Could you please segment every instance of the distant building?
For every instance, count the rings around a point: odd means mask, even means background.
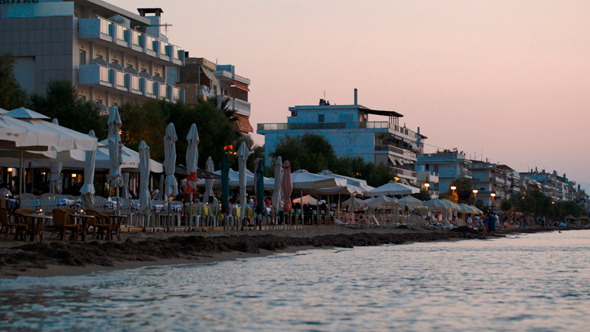
[[[250,80],[242,76],[235,74],[235,67],[232,65],[218,65],[204,58],[193,58],[187,57],[185,60],[185,66],[181,68],[180,75],[179,85],[185,92],[185,102],[188,104],[196,104],[199,99],[206,100],[213,97],[218,96],[229,99],[228,108],[235,111],[236,123],[240,131],[244,133],[252,133],[253,129],[249,121],[251,113],[251,105],[248,99]]]
[[[258,124],[257,133],[265,135],[265,153],[268,157],[274,152],[277,144],[284,138],[288,136],[293,137],[301,136],[307,133],[312,133],[324,136],[333,147],[337,157],[360,157],[368,162],[387,165],[393,169],[402,182],[417,184],[416,173],[413,168],[416,161],[416,153],[423,152],[423,141],[426,137],[399,124],[399,118],[404,116],[396,111],[376,110],[358,105],[355,89],[355,102],[351,105],[333,105],[322,99],[318,105],[289,107],[290,114],[287,123],[264,123]],[[386,117],[388,121],[369,121],[369,115]]]
[[[569,180],[566,175],[559,176],[555,170],[551,173],[545,171],[544,169],[540,172],[536,169],[529,172],[524,172],[520,173],[520,177],[527,180],[529,185],[526,189],[536,189],[550,197],[555,201],[568,201],[575,200],[577,191],[575,187],[575,182]]]
[[[454,151],[448,151],[424,154],[418,154],[415,169],[418,175],[419,182],[430,184],[429,190],[435,192],[444,193],[450,190],[451,184],[458,179],[463,178],[472,179],[472,174],[468,169],[471,163],[462,152]]]
[[[486,161],[471,160],[469,167],[472,175],[473,188],[479,191],[476,193],[477,200],[482,200],[485,206],[491,207],[492,205],[497,206],[502,199],[510,198],[511,194],[520,191],[517,189],[520,179],[513,169],[506,165],[497,164]]]
[[[70,1],[4,1],[0,3],[0,54],[10,53],[16,57],[15,76],[23,88],[30,93],[44,94],[48,83],[55,80],[68,80],[72,82],[83,99],[97,103],[103,111],[112,105],[119,105],[125,102],[141,103],[148,99],[162,99],[176,101],[184,99],[182,90],[176,86],[178,71],[184,62],[184,50],[168,41],[161,19],[162,8],[139,8],[139,14],[132,13],[101,0],[76,0]]]

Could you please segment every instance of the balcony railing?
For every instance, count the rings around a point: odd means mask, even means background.
[[[230,108],[236,111],[236,113],[249,117],[251,112],[251,104],[248,102],[239,99],[233,98],[232,97],[229,104],[231,105]]]
[[[104,18],[100,18],[93,19],[79,19],[79,38],[98,39],[117,44],[117,45],[131,49],[135,51],[144,53],[146,55],[179,65],[184,65],[184,51],[178,47],[165,41],[118,24]]]
[[[266,123],[258,124],[258,131],[290,130],[303,130],[326,129],[385,129],[410,137],[408,138],[416,139],[417,137],[416,133],[409,129],[384,121],[368,121],[366,122],[345,122],[323,123]]]
[[[416,161],[416,153],[413,152],[408,150],[404,149],[391,145],[376,145],[375,147],[375,151],[385,151],[393,153],[413,160]]]
[[[151,98],[163,99],[167,99],[171,101],[179,101],[184,100],[184,94],[182,90],[175,86],[166,84],[118,70],[97,64],[80,66],[79,72],[78,83],[82,85],[98,85],[113,88],[122,91]]]

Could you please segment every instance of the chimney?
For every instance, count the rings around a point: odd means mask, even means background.
[[[356,87],[354,90],[354,104],[355,106],[358,105],[358,91]]]

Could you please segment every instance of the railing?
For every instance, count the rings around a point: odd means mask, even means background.
[[[415,171],[412,171],[400,168],[393,167],[393,169],[399,177],[400,176],[410,177],[413,178],[417,178],[417,175]]]
[[[249,102],[243,101],[239,99],[233,98],[232,97],[230,103],[231,105],[233,110],[234,110],[238,113],[246,116],[250,116],[250,112],[251,106]]]
[[[407,136],[416,139],[416,133],[409,129],[384,121],[373,122],[369,121],[367,122],[345,122],[323,123],[268,123],[258,124],[257,131],[287,130],[303,130],[326,129],[387,129]]]
[[[395,153],[411,159],[416,160],[416,153],[415,153],[411,151],[400,148],[395,146],[389,145],[376,145],[375,147],[375,151],[385,151]]]
[[[124,47],[128,47],[132,49],[163,60],[172,62],[178,65],[183,65],[184,53],[179,47],[165,41],[118,24],[107,19],[101,17],[94,19],[79,19],[79,38],[94,38],[112,42]]]
[[[199,87],[198,85],[198,95],[208,97],[213,97],[216,95],[214,91],[210,88],[207,86],[200,85]]]
[[[100,85],[113,88],[124,91],[152,98],[165,99],[172,101],[184,100],[184,93],[180,88],[135,75],[97,64],[85,65],[80,66],[78,83],[82,85]]]

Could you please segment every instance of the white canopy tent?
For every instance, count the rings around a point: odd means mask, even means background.
[[[369,191],[369,195],[375,196],[384,195],[388,195],[392,196],[399,195],[409,195],[419,193],[421,189],[393,181],[385,184],[379,187],[373,189]]]

